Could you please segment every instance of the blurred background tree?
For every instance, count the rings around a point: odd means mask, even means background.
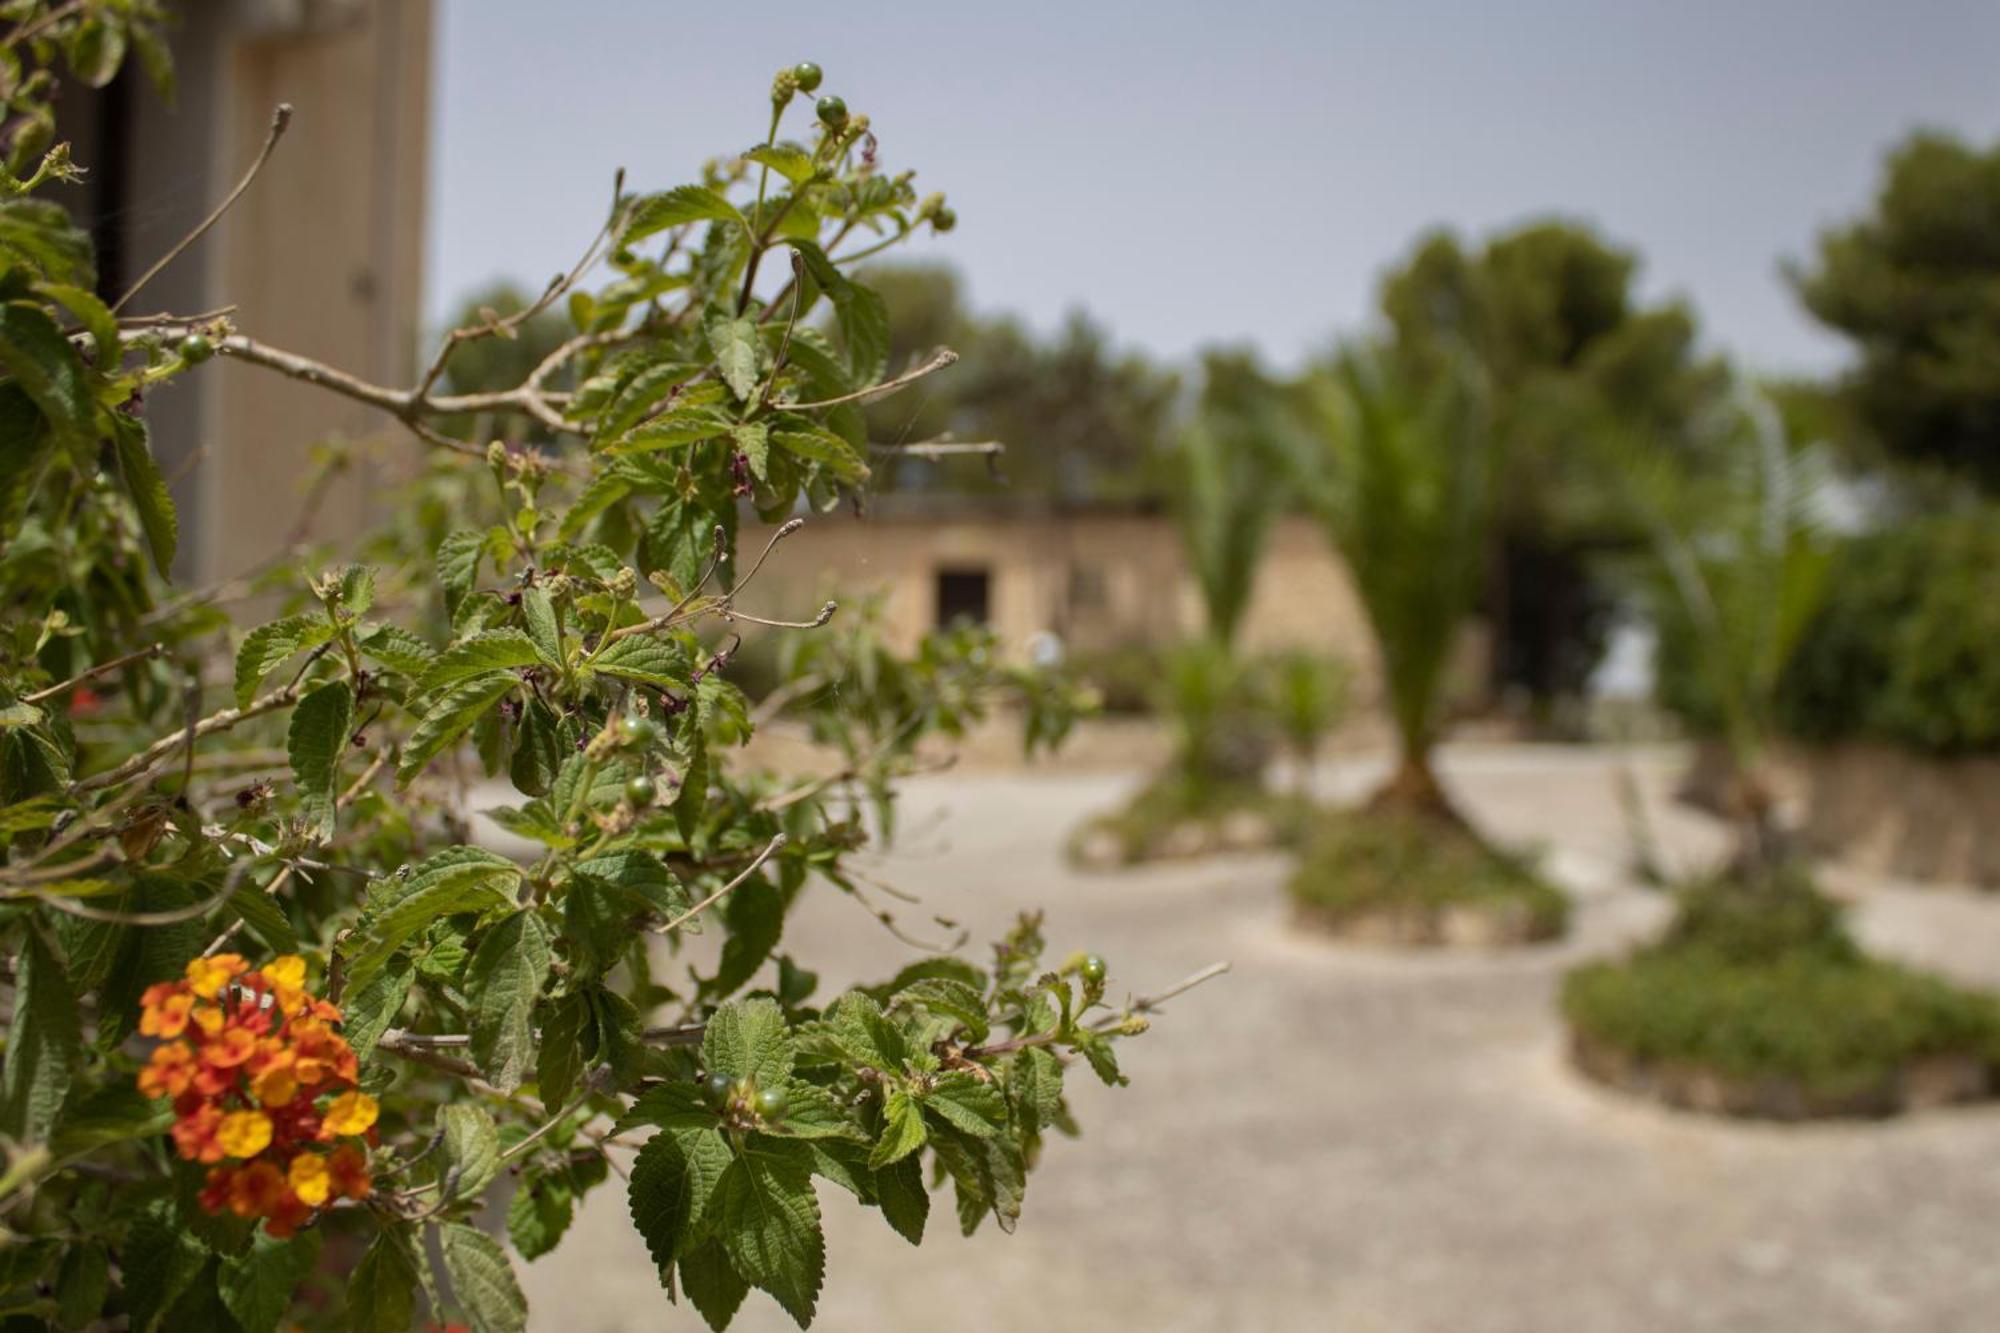
[[[1535,716],[1547,721],[1559,703],[1579,697],[1603,652],[1614,608],[1610,592],[1590,568],[1594,552],[1639,544],[1627,514],[1607,497],[1580,447],[1581,437],[1611,419],[1685,453],[1700,447],[1696,422],[1713,404],[1726,379],[1722,363],[1699,352],[1693,314],[1678,301],[1642,306],[1632,292],[1638,258],[1582,225],[1550,220],[1496,236],[1475,251],[1449,232],[1433,232],[1383,284],[1381,303],[1396,346],[1413,374],[1432,384],[1468,349],[1485,372],[1495,449],[1494,524],[1483,598],[1493,626],[1492,687],[1503,696],[1525,697]]]
[[[1940,467],[1993,493],[2000,492],[2000,143],[1982,150],[1947,134],[1919,133],[1891,153],[1875,202],[1860,218],[1822,233],[1813,263],[1791,267],[1790,276],[1805,306],[1819,320],[1854,343],[1858,362],[1835,386],[1835,398],[1852,413],[1848,444],[1861,446],[1861,457],[1893,464]]]
[[[1007,491],[1061,505],[1162,502],[1169,488],[1159,445],[1170,434],[1180,377],[1137,352],[1116,349],[1102,326],[1078,310],[1051,336],[1041,336],[1013,317],[981,318],[968,311],[957,274],[939,265],[909,265],[875,268],[864,277],[882,292],[890,314],[892,367],[920,359],[941,343],[961,353],[961,363],[910,392],[867,409],[871,443],[896,444],[948,436],[963,441],[999,440],[1007,445],[1006,455],[985,475],[907,457],[879,474],[880,489],[910,491],[944,487],[956,493]]]

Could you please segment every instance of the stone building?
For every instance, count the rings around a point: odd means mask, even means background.
[[[813,518],[771,558],[747,602],[760,614],[807,615],[835,590],[850,598],[859,590],[877,599],[887,635],[900,648],[961,616],[993,627],[1010,652],[1026,655],[1038,635],[1055,635],[1068,653],[1084,655],[1128,647],[1159,647],[1201,631],[1203,606],[1172,518],[1157,512],[1111,507],[1050,507],[1000,501],[888,495],[871,501],[865,518],[842,512]],[[1241,635],[1248,652],[1300,647],[1350,659],[1366,694],[1375,669],[1371,641],[1349,578],[1317,522],[1295,515],[1279,521],[1271,534]],[[746,558],[761,547],[762,535],[747,531],[740,542]]]

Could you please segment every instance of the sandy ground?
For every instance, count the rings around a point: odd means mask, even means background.
[[[911,784],[904,805],[904,837],[878,873],[986,937],[1022,905],[1045,905],[1052,948],[1092,947],[1110,960],[1115,988],[1151,991],[1221,957],[1235,972],[1177,1001],[1124,1056],[1134,1086],[1108,1091],[1079,1070],[1070,1084],[1086,1140],[1056,1143],[1031,1181],[1019,1232],[959,1238],[946,1200],[917,1256],[876,1217],[827,1187],[829,1277],[816,1327],[828,1330],[1451,1330],[1967,1330],[2000,1328],[2000,1108],[1933,1112],[1891,1123],[1786,1128],[1722,1123],[1656,1109],[1579,1083],[1563,1066],[1553,999],[1562,971],[1580,958],[1620,949],[1661,919],[1659,896],[1627,883],[1628,829],[1613,774],[1632,772],[1662,850],[1690,864],[1719,847],[1715,829],[1666,801],[1673,757],[1486,745],[1449,752],[1445,771],[1483,825],[1503,840],[1540,846],[1579,904],[1570,941],[1502,956],[1404,956],[1337,946],[1290,931],[1282,902],[1283,859],[1261,856],[1087,877],[1063,866],[1061,840],[1080,816],[1115,802],[1133,778],[1050,775],[943,776]],[[538,1330],[700,1328],[693,1312],[668,1306],[614,1181],[589,1202],[560,1251],[522,1270]],[[1836,875],[1872,945],[1977,980],[2000,984],[2000,903],[1963,892],[1856,883]],[[883,975],[911,954],[847,899],[817,891],[794,920],[827,984]],[[734,1329],[790,1328],[774,1303],[753,1292]],[[1358,791],[1373,768],[1363,760],[1328,767],[1325,791]]]

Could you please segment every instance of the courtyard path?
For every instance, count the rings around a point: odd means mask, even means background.
[[[1134,1086],[1112,1091],[1078,1070],[1069,1082],[1085,1142],[1056,1141],[1032,1178],[1019,1232],[959,1238],[944,1200],[917,1260],[877,1216],[827,1189],[829,1276],[816,1329],[915,1330],[1296,1330],[1539,1333],[1549,1330],[1986,1330],[2000,1325],[2000,1270],[1992,1246],[2000,1210],[2000,1108],[1938,1111],[1891,1123],[1785,1127],[1720,1123],[1659,1110],[1578,1083],[1563,1066],[1553,998],[1564,968],[1645,935],[1665,911],[1659,896],[1627,882],[1628,826],[1612,776],[1632,772],[1661,850],[1686,865],[1716,852],[1717,830],[1666,800],[1675,761],[1656,751],[1629,764],[1602,751],[1482,745],[1448,751],[1445,772],[1482,824],[1502,840],[1539,846],[1579,903],[1570,940],[1498,956],[1400,956],[1331,945],[1288,929],[1279,856],[1244,857],[1109,875],[1077,875],[1060,858],[1064,835],[1085,813],[1111,805],[1132,780],[1052,774],[936,777],[908,787],[900,843],[877,870],[986,939],[1021,905],[1045,905],[1052,953],[1088,946],[1109,959],[1114,993],[1152,990],[1220,957],[1236,970],[1178,1001],[1123,1056]],[[668,1307],[614,1180],[589,1202],[559,1252],[521,1270],[538,1329],[585,1332],[700,1327],[692,1311]],[[1856,883],[1835,875],[1874,946],[2000,986],[2000,898]],[[886,975],[910,953],[840,894],[815,889],[794,920],[828,986]],[[755,1332],[792,1327],[772,1302],[754,1292],[732,1328]],[[1375,765],[1360,760],[1327,767],[1325,791],[1360,791]]]

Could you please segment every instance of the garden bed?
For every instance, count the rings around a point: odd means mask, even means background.
[[[1524,860],[1492,848],[1461,822],[1429,813],[1379,808],[1323,817],[1306,841],[1302,862],[1289,885],[1297,921],[1308,929],[1356,942],[1389,946],[1499,948],[1557,938],[1567,926],[1568,901]]]
[[[1584,1075],[1615,1088],[1684,1109],[1751,1118],[1873,1117],[1992,1096],[2000,1053],[2000,999],[1862,954],[1840,937],[1831,944],[1799,945],[1762,957],[1733,955],[1708,943],[1669,939],[1620,961],[1588,964],[1567,977],[1561,1002],[1571,1031],[1571,1060]]]
[[[1090,819],[1069,838],[1068,857],[1078,868],[1100,870],[1160,861],[1187,860],[1220,853],[1256,851],[1295,845],[1311,809],[1296,796],[1274,792],[1260,785],[1213,783],[1192,784],[1171,777],[1149,785],[1120,811]]]

